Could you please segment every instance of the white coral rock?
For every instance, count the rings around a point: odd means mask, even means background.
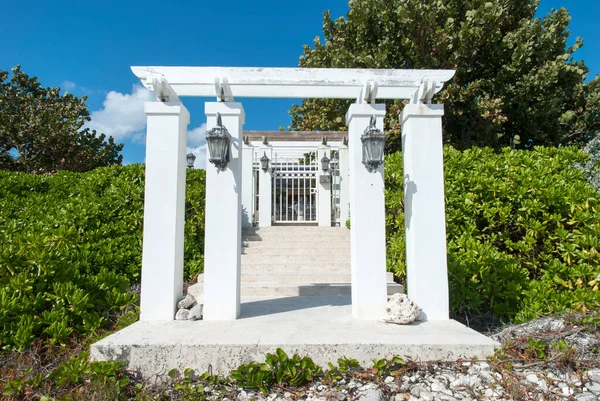
[[[203,305],[201,304],[196,304],[195,306],[191,308],[189,312],[188,319],[193,321],[202,319],[203,311]]]
[[[397,293],[391,296],[386,306],[386,314],[384,321],[397,324],[408,324],[413,322],[420,314],[421,310],[414,302],[409,299],[407,295],[401,293]]]
[[[178,309],[188,309],[196,305],[196,301],[194,297],[190,294],[187,294],[183,299],[178,302]]]
[[[176,320],[188,320],[190,310],[186,309],[179,309],[176,314],[175,319]]]

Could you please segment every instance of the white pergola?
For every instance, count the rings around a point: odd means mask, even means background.
[[[386,252],[383,166],[370,173],[362,163],[361,135],[374,115],[379,129],[383,129],[385,104],[376,103],[376,99],[409,99],[400,117],[404,160],[407,280],[408,294],[423,310],[422,319],[448,319],[448,285],[446,252],[442,134],[443,105],[431,104],[431,99],[455,73],[450,70],[404,70],[185,67],[131,67],[145,87],[155,92],[158,101],[147,103],[146,172],[141,297],[141,320],[172,320],[183,289],[183,253],[187,127],[190,115],[179,98],[186,96],[215,97],[217,101],[204,103],[208,129],[214,128],[218,112],[232,137],[230,161],[226,169],[220,171],[206,161],[206,188],[204,278],[204,320],[235,320],[240,314],[240,267],[243,187],[248,184],[242,177],[244,108],[234,97],[357,99],[345,115],[348,128],[348,177],[350,190],[352,310],[354,318],[372,320],[383,318],[386,302]]]

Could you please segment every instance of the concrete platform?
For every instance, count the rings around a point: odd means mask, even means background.
[[[199,374],[211,369],[213,373],[226,374],[243,363],[254,361],[263,361],[266,353],[273,352],[279,347],[291,354],[309,355],[316,363],[323,367],[343,356],[356,359],[365,367],[370,367],[374,358],[388,358],[395,355],[421,361],[432,360],[455,360],[461,358],[483,358],[492,354],[499,344],[455,321],[441,321],[419,322],[409,325],[396,325],[379,322],[354,320],[351,315],[350,296],[332,296],[326,297],[309,296],[268,299],[260,298],[243,298],[241,318],[235,321],[198,321],[138,322],[92,345],[91,356],[94,360],[117,360],[126,362],[128,369],[138,371],[146,378],[164,375],[173,368],[191,368]]]

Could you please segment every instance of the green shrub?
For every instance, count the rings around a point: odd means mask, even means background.
[[[311,357],[305,356],[301,358],[296,353],[290,358],[282,349],[278,348],[275,354],[267,353],[265,363],[252,362],[248,364],[243,364],[230,373],[230,377],[235,380],[240,385],[249,388],[260,389],[264,394],[268,393],[268,386],[276,383],[280,385],[284,384],[289,386],[296,387],[302,386],[313,381],[316,376],[322,375],[322,369],[312,361]]]
[[[524,321],[544,314],[575,310],[596,310],[600,304],[600,292],[597,285],[600,280],[600,238],[599,195],[586,181],[582,173],[573,165],[587,161],[587,156],[576,148],[536,148],[532,151],[519,151],[507,149],[497,153],[489,149],[475,148],[462,152],[449,147],[444,148],[448,259],[451,311],[461,313],[477,313],[490,312],[498,316]],[[388,269],[405,278],[405,233],[404,229],[402,156],[398,153],[386,157],[386,189]]]
[[[137,296],[126,289],[140,281],[143,213],[144,169],[143,165],[131,165],[126,167],[101,168],[85,173],[60,172],[54,175],[35,175],[0,171],[0,293],[0,347],[24,349],[39,337],[63,344],[73,334],[89,334],[106,325],[110,314],[137,302]],[[188,199],[186,203],[186,215],[185,268],[187,277],[202,270],[203,237],[204,171],[190,170],[188,174]]]

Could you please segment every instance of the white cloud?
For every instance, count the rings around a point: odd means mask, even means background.
[[[198,147],[206,144],[206,140],[205,136],[206,132],[206,123],[204,123],[199,126],[187,132],[187,143],[189,147]]]
[[[133,85],[131,94],[125,94],[114,91],[108,93],[103,103],[103,108],[92,112],[90,121],[87,126],[98,131],[114,137],[118,141],[129,139],[134,143],[145,145],[146,116],[144,112],[144,102],[157,100],[152,92],[138,85]],[[205,169],[206,156],[206,124],[203,123],[187,132],[187,148],[186,153],[193,152],[196,156],[194,168]]]
[[[90,128],[114,137],[118,142],[128,138],[133,138],[139,141],[144,132],[146,124],[146,116],[144,112],[144,103],[148,101],[152,101],[156,99],[153,93],[140,85],[133,85],[131,94],[125,94],[114,91],[108,93],[103,103],[103,108],[92,112],[90,116],[92,120],[86,125]]]
[[[75,84],[77,83],[68,80],[64,80],[60,85],[61,89],[65,90],[66,91],[71,91],[75,89],[77,85]]]

